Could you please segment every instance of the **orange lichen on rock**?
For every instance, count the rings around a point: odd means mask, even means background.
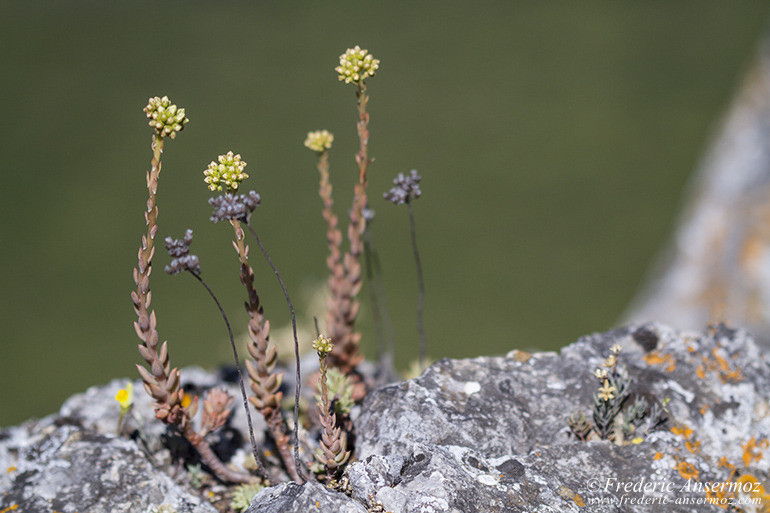
[[[700,451],[701,442],[699,441],[692,442],[691,440],[687,440],[685,444],[686,447],[688,451],[692,453],[696,453]]]
[[[656,461],[661,459],[663,457],[663,453],[659,452],[656,452],[653,459]]]
[[[682,478],[686,480],[693,479],[697,479],[699,475],[698,469],[693,465],[684,461],[680,461],[674,468],[678,471]]]
[[[740,369],[732,367],[726,358],[720,354],[719,348],[713,348],[710,356],[703,356],[702,363],[697,366],[695,373],[701,379],[705,379],[708,372],[713,372],[718,373],[719,380],[724,383],[731,382],[736,383],[742,381],[744,377]]]
[[[763,454],[762,450],[768,448],[768,439],[763,439],[758,441],[753,437],[751,437],[748,442],[742,445],[743,451],[742,459],[745,467],[749,467],[752,461],[758,461],[763,458]]]
[[[674,426],[669,430],[675,435],[684,437],[686,439],[690,439],[693,433],[692,429],[683,424]]]
[[[653,351],[646,354],[642,357],[645,362],[649,365],[659,365],[666,364],[665,372],[671,372],[676,369],[676,364],[675,360],[671,354],[662,354],[657,351]]]

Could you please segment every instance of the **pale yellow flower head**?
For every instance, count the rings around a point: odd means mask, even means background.
[[[615,343],[610,349],[610,350],[613,354],[617,355],[621,352],[622,348],[623,347],[619,344]]]
[[[604,380],[607,378],[608,372],[606,368],[597,368],[594,372],[595,377],[599,379],[600,380]]]
[[[331,148],[334,138],[333,134],[326,130],[319,130],[319,131],[308,132],[304,145],[308,148],[316,152],[321,153]]]
[[[143,109],[149,120],[149,125],[154,128],[157,135],[161,137],[169,136],[173,139],[189,120],[185,115],[185,109],[172,104],[168,97],[154,97],[149,99],[147,106]]]
[[[372,56],[368,51],[357,46],[348,50],[339,57],[339,65],[334,69],[337,71],[339,80],[348,83],[353,83],[361,86],[365,80],[374,75],[379,66],[380,61]]]
[[[605,380],[602,387],[598,388],[598,394],[599,398],[605,401],[608,401],[614,398],[614,394],[613,394],[616,390],[614,386],[610,386],[608,380]]]
[[[320,335],[317,339],[313,341],[312,346],[317,352],[320,358],[322,358],[332,351],[333,347],[332,342],[330,338],[323,335]]]
[[[241,182],[250,176],[244,170],[247,163],[241,160],[241,155],[229,151],[227,154],[218,156],[218,162],[212,161],[204,172],[205,177],[204,181],[208,186],[211,191],[217,191],[233,192],[237,190]]]

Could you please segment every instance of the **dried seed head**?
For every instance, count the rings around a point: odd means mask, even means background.
[[[362,85],[366,78],[374,76],[375,72],[379,67],[380,61],[372,56],[368,51],[357,46],[348,50],[339,57],[339,65],[334,69],[338,74],[339,80],[348,83],[353,83],[357,85]]]
[[[218,162],[212,161],[204,172],[205,177],[203,182],[207,183],[210,190],[215,191],[235,192],[238,188],[241,182],[249,176],[244,170],[247,163],[241,160],[240,154],[234,154],[231,150],[227,154],[218,156]]]
[[[308,148],[316,152],[321,153],[331,148],[334,138],[333,134],[326,130],[319,130],[319,131],[308,132],[304,145]]]
[[[189,254],[191,244],[193,236],[192,230],[187,229],[182,239],[175,239],[168,237],[164,240],[166,249],[173,258],[171,262],[164,268],[165,272],[171,275],[177,274],[184,271],[189,271],[197,275],[201,273],[199,258],[195,255]]]
[[[417,171],[413,169],[407,177],[401,172],[393,181],[394,187],[383,195],[385,199],[397,205],[406,203],[420,197],[422,193],[419,184],[422,178]]]
[[[210,219],[214,223],[224,220],[238,220],[248,222],[248,217],[261,204],[261,198],[259,194],[252,190],[247,194],[235,195],[229,193],[215,197],[209,198],[209,204],[215,209]]]
[[[189,119],[185,117],[185,109],[172,104],[167,96],[161,97],[157,97],[149,98],[147,106],[143,109],[149,120],[149,125],[155,129],[157,135],[161,137],[170,136],[173,140],[177,133],[182,130]]]

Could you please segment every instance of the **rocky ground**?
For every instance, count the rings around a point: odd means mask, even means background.
[[[747,333],[717,326],[700,333],[680,331],[650,323],[585,337],[555,353],[526,353],[515,350],[504,356],[439,361],[417,378],[371,391],[353,417],[356,436],[355,461],[348,468],[346,493],[330,490],[317,483],[286,483],[263,489],[252,500],[248,512],[467,512],[768,511],[770,499],[765,490],[770,474],[770,458],[765,457],[770,437],[770,362]],[[211,512],[227,510],[232,491],[215,482],[204,472],[188,472],[184,466],[196,460],[163,425],[153,420],[149,398],[137,387],[133,416],[120,436],[115,435],[119,410],[113,396],[126,382],[118,380],[70,398],[57,414],[0,431],[0,513],[16,510],[27,512]],[[572,412],[583,411],[590,425],[598,382],[593,372],[604,363],[614,344],[622,346],[618,366],[626,369],[630,385],[611,440],[593,434],[584,442],[571,433],[567,418]],[[218,448],[236,466],[248,461],[244,413],[238,407],[229,428],[219,435]],[[187,382],[200,391],[223,382],[220,376],[197,369],[184,369]],[[642,400],[648,407],[634,423],[629,408]],[[264,425],[257,420],[257,439],[264,447]],[[223,383],[236,393],[233,383]]]

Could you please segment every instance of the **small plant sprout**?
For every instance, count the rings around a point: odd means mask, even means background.
[[[296,482],[302,482],[298,437],[299,396],[301,384],[300,377],[299,347],[294,310],[285,285],[278,271],[256,233],[249,224],[251,214],[261,203],[261,196],[254,191],[236,196],[235,192],[243,179],[248,176],[244,171],[246,165],[237,154],[220,155],[218,165],[213,162],[206,171],[217,170],[207,174],[204,180],[211,190],[224,190],[225,194],[209,199],[209,204],[215,209],[210,219],[214,223],[228,219],[235,233],[234,247],[241,263],[240,278],[247,292],[246,310],[250,318],[248,331],[250,339],[248,350],[254,361],[247,361],[246,365],[253,395],[249,400],[265,418],[289,476]],[[270,323],[265,318],[258,294],[254,286],[254,272],[249,263],[249,248],[246,243],[242,223],[249,229],[277,278],[281,286],[290,311],[295,345],[295,359],[297,378],[295,391],[294,426],[293,435],[294,455],[290,447],[288,426],[280,408],[283,393],[279,391],[283,375],[274,371],[277,360],[277,350],[269,340]],[[222,177],[231,176],[229,185]]]
[[[193,238],[193,230],[187,229],[182,239],[174,239],[168,236],[164,241],[166,249],[172,258],[171,262],[164,269],[167,274],[174,275],[184,271],[188,272],[204,287],[216,304],[226,326],[232,350],[244,407],[247,418],[250,439],[252,450],[260,475],[266,479],[267,474],[258,457],[258,451],[253,431],[253,426],[244,385],[240,361],[229,320],[220,302],[212,290],[202,278],[199,259],[196,255],[190,254],[190,248]],[[213,390],[207,394],[204,404],[202,437],[224,424],[230,413],[231,397],[223,391]]]
[[[666,422],[665,401],[663,407],[652,398],[652,408],[648,399],[642,395],[630,393],[631,381],[625,368],[619,364],[619,357],[622,349],[619,344],[614,344],[610,349],[610,353],[601,367],[594,370],[593,374],[600,384],[593,396],[593,426],[582,412],[576,411],[569,415],[568,422],[571,431],[579,440],[587,441],[593,432],[603,439],[610,439],[619,445],[624,445],[628,439],[632,443],[640,443],[645,436]]]
[[[402,172],[393,180],[394,186],[384,194],[385,199],[396,205],[406,204],[409,216],[411,240],[417,275],[419,293],[417,311],[417,324],[420,341],[420,351],[419,358],[421,370],[425,369],[426,360],[427,342],[424,328],[423,315],[425,293],[421,262],[417,246],[415,225],[412,201],[420,198],[422,193],[419,184],[422,178],[414,168],[407,177]]]
[[[330,393],[327,378],[328,365],[327,358],[333,349],[332,341],[328,337],[321,335],[313,342],[312,347],[316,350],[319,360],[320,371],[319,382],[320,393],[319,410],[319,418],[322,428],[320,447],[316,455],[317,460],[324,465],[329,481],[333,480],[338,471],[347,461],[351,453],[347,449],[347,439],[346,434],[337,424],[337,417],[330,400]]]
[[[131,410],[133,403],[133,386],[131,382],[128,382],[125,388],[118,391],[114,399],[120,404],[120,413],[116,433],[120,435],[125,415]]]
[[[334,285],[331,289],[332,297],[327,313],[327,329],[335,348],[329,359],[346,374],[354,374],[356,366],[363,360],[359,347],[361,334],[355,331],[355,322],[359,306],[356,297],[361,288],[362,276],[360,259],[363,251],[362,238],[366,229],[366,220],[363,213],[367,205],[367,169],[372,161],[368,154],[369,134],[368,96],[366,92],[366,79],[373,77],[379,66],[379,61],[366,51],[357,46],[340,55],[339,64],[335,69],[341,82],[355,85],[358,110],[357,130],[359,141],[359,150],[355,158],[359,172],[358,180],[354,188],[354,194],[347,234],[349,242],[349,248],[342,260],[342,275],[333,275]]]
[[[151,297],[149,280],[158,226],[157,193],[163,147],[165,137],[175,138],[189,120],[185,115],[185,110],[172,104],[166,96],[150,98],[144,110],[154,131],[151,146],[153,153],[150,171],[145,175],[149,195],[144,212],[147,231],[143,236],[138,255],[138,263],[133,274],[136,290],[130,294],[137,318],[133,326],[141,342],[138,348],[149,369],[137,364],[146,391],[155,401],[155,413],[157,418],[178,429],[198,452],[203,460],[220,479],[231,482],[253,482],[256,478],[246,473],[235,471],[225,466],[202,436],[194,429],[192,419],[197,409],[197,400],[193,399],[188,403],[184,401],[185,395],[180,385],[180,370],[171,367],[166,341],[158,347],[159,339],[155,312],[150,309]]]

